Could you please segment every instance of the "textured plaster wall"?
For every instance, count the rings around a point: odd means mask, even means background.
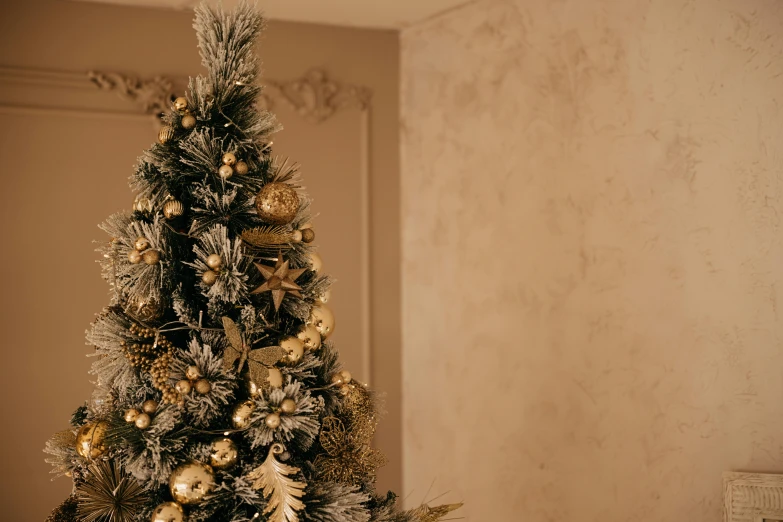
[[[444,501],[467,500],[464,516],[473,522],[720,520],[723,470],[783,472],[783,230],[783,3],[773,0],[697,1],[481,1],[402,33],[403,340],[405,488],[410,505],[419,502],[437,478],[430,496],[450,490]]]

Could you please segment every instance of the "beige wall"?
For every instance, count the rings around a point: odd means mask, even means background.
[[[402,94],[404,482],[412,503],[419,502],[436,477],[431,495],[451,490],[445,501],[467,500],[466,521],[716,521],[721,513],[721,471],[730,470],[783,471],[783,232],[783,97],[783,4],[775,0],[484,1],[402,33]]]
[[[60,1],[0,2],[0,150],[4,202],[0,209],[4,232],[2,264],[4,299],[0,316],[5,357],[0,374],[1,411],[6,423],[0,435],[4,466],[0,482],[1,520],[38,522],[69,493],[69,480],[50,481],[42,450],[46,438],[67,425],[71,412],[88,398],[91,391],[83,332],[108,300],[108,288],[100,278],[92,241],[104,239],[96,225],[111,213],[130,206],[132,198],[126,182],[137,156],[156,138],[154,126],[135,104],[88,84],[86,70],[116,71],[145,78],[156,76],[179,77],[201,72],[189,13]],[[397,33],[272,22],[259,50],[265,62],[266,77],[283,82],[297,79],[316,66],[341,83],[369,88],[374,96],[366,112],[351,104],[319,124],[308,121],[277,97],[275,109],[286,129],[276,137],[276,151],[302,163],[304,179],[315,204],[317,235],[327,270],[339,279],[332,295],[338,326],[335,337],[353,374],[388,392],[389,413],[376,441],[392,460],[379,477],[379,487],[399,489],[401,469],[400,428],[398,109],[398,44]]]

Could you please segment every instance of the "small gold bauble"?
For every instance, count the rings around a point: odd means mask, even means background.
[[[184,211],[184,205],[179,201],[174,199],[170,199],[163,205],[163,214],[166,219],[171,220],[183,215]]]
[[[144,262],[148,265],[154,265],[160,262],[160,252],[156,250],[146,250],[142,255]]]
[[[332,375],[330,380],[332,385],[336,385],[336,386],[344,384],[344,381],[342,376],[341,373],[337,373]]]
[[[211,444],[210,461],[211,466],[217,469],[228,469],[232,467],[237,463],[238,457],[238,452],[236,444],[228,437],[216,438]]]
[[[106,447],[104,443],[106,432],[109,426],[107,422],[103,421],[86,424],[80,428],[77,434],[76,441],[76,449],[78,454],[85,458],[93,459],[98,457],[106,451]]]
[[[189,130],[190,129],[194,128],[196,125],[196,118],[190,114],[186,114],[186,115],[182,117],[181,122],[182,127]]]
[[[281,402],[280,407],[281,411],[285,413],[290,414],[295,412],[297,407],[296,403],[293,399],[287,398]]]
[[[250,418],[255,408],[255,402],[248,400],[235,405],[232,412],[232,426],[237,429],[243,429],[250,425]]]
[[[151,518],[151,522],[185,522],[186,518],[183,509],[181,505],[175,502],[166,502],[157,506],[154,511]]]
[[[202,281],[205,285],[210,286],[214,285],[218,278],[218,274],[215,272],[210,270],[203,273],[202,276]]]
[[[237,161],[235,154],[228,152],[229,153],[225,153],[222,157],[222,162],[224,165],[231,166],[235,165]]]
[[[190,380],[196,380],[202,377],[201,372],[198,367],[194,365],[191,365],[186,368],[186,378]]]
[[[142,429],[148,429],[151,423],[151,418],[149,414],[145,413],[140,413],[136,418],[134,422],[137,428]]]
[[[269,413],[265,418],[265,425],[271,429],[275,429],[279,426],[281,421],[280,416],[276,413]]]
[[[142,409],[144,412],[149,414],[153,414],[157,411],[158,405],[157,401],[153,400],[154,399],[150,399],[145,401],[142,405]]]
[[[311,270],[315,271],[319,275],[323,269],[323,261],[319,254],[312,252],[309,254],[309,258],[311,266]]]
[[[294,230],[292,234],[292,241],[295,242],[301,242],[303,237],[302,232],[298,230]]]
[[[194,461],[180,465],[175,469],[170,478],[169,483],[170,492],[175,501],[186,505],[195,504],[201,501],[205,496],[211,492],[215,485],[214,480],[214,472],[210,466]]]
[[[133,250],[128,253],[128,260],[133,264],[139,264],[142,260],[142,254],[136,250]]]
[[[299,208],[300,203],[298,195],[295,189],[284,183],[278,182],[273,182],[264,186],[256,197],[256,209],[260,218],[269,223],[281,225],[289,223],[295,218]]]
[[[335,320],[332,311],[324,304],[313,306],[308,323],[309,324],[315,326],[322,338],[322,339],[326,339],[333,333],[335,326]]]
[[[200,394],[205,395],[211,391],[211,383],[206,379],[199,379],[194,386],[195,390]]]
[[[237,175],[245,175],[249,172],[249,168],[246,162],[242,161],[238,161],[234,166],[234,170]]]
[[[233,174],[233,169],[231,166],[227,165],[223,165],[219,168],[218,172],[219,176],[223,179],[229,179]]]
[[[283,360],[289,364],[296,364],[302,357],[304,353],[304,344],[299,338],[290,336],[281,340],[279,344],[286,352],[286,355]]]
[[[188,102],[186,97],[179,97],[174,100],[174,106],[175,110],[179,111],[183,111],[187,109],[188,107]]]
[[[186,380],[182,379],[176,383],[175,388],[181,395],[188,395],[191,391],[192,388],[190,380]]]
[[[311,325],[303,325],[297,335],[297,336],[303,343],[306,350],[310,351],[314,351],[319,349],[321,345],[321,336],[315,326]]]
[[[315,238],[315,234],[312,228],[306,228],[301,230],[302,237],[302,241],[305,243],[309,243],[313,242]]]
[[[134,247],[137,251],[141,252],[149,248],[150,244],[149,240],[143,237],[139,237],[135,240]]]
[[[283,384],[283,377],[282,373],[279,369],[275,368],[268,368],[267,382],[271,388],[281,388]]]
[[[140,412],[136,409],[132,408],[127,410],[126,411],[124,415],[124,420],[129,423],[134,422]]]
[[[222,265],[222,259],[220,255],[216,254],[212,254],[207,257],[206,263],[211,269],[215,270],[219,269]]]
[[[352,375],[349,371],[345,370],[344,370],[340,372],[340,374],[345,384],[350,383],[352,380]]]
[[[173,138],[174,134],[174,129],[169,125],[163,125],[160,129],[158,135],[158,140],[161,144],[165,144]]]

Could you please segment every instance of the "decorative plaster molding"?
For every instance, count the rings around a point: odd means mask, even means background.
[[[778,522],[783,520],[783,475],[747,473],[725,472],[723,476],[724,502],[723,522]]]
[[[143,80],[133,76],[128,76],[115,72],[105,72],[89,71],[87,75],[88,79],[101,90],[114,91],[123,99],[135,102],[140,105],[144,113],[157,116],[169,109],[174,98],[175,98],[173,81],[167,78],[158,76],[151,79]]]

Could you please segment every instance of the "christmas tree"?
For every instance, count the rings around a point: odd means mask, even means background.
[[[141,155],[130,182],[138,196],[132,212],[111,215],[102,226],[111,238],[101,246],[103,274],[111,286],[112,300],[86,332],[96,358],[92,368],[96,386],[93,397],[73,414],[70,428],[56,434],[45,447],[56,474],[73,477],[73,494],[49,516],[49,521],[258,522],[435,522],[459,506],[449,505],[399,510],[394,493],[380,494],[374,488],[376,470],[384,457],[370,445],[379,416],[377,398],[340,366],[336,350],[329,338],[336,324],[327,304],[330,282],[312,245],[314,238],[308,199],[301,186],[297,166],[272,157],[270,135],[278,129],[273,115],[256,107],[258,61],[252,50],[263,24],[260,15],[244,3],[231,13],[199,6],[194,25],[206,75],[190,79],[186,97],[177,98],[163,120],[157,143]]]

